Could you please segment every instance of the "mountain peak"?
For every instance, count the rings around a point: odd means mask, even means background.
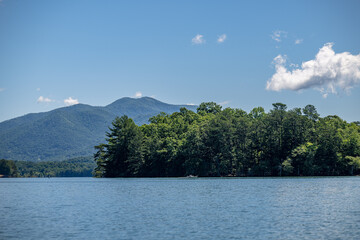
[[[183,106],[191,110],[196,110],[196,106],[180,105],[174,105],[165,103],[150,97],[135,98],[123,97],[104,107],[98,107],[82,104],[59,108],[48,112],[30,114],[0,123],[0,158],[18,160],[42,161],[51,160],[62,160],[74,157],[93,155],[94,150],[94,146],[104,141],[106,131],[116,116],[126,115],[133,119],[137,125],[141,125],[147,123],[149,118],[162,112],[170,114],[177,111]]]
[[[145,96],[145,97],[138,98],[126,97],[121,98],[117,100],[116,100],[110,104],[105,107],[107,107],[111,105],[124,104],[124,103],[139,102],[152,102],[166,104],[154,98]]]

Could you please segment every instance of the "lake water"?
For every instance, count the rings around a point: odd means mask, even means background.
[[[120,179],[68,178],[33,179],[35,178],[0,179],[0,239],[209,239],[360,239],[360,177],[337,177],[335,178],[208,178]]]

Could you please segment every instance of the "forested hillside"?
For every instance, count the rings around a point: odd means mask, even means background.
[[[212,102],[200,104],[196,113],[184,108],[170,115],[162,113],[149,119],[150,123],[138,127],[132,119],[126,116],[116,118],[113,122],[105,143],[96,146],[97,151],[95,159],[97,163],[96,176],[101,177],[133,177],[204,176],[331,176],[359,174],[360,164],[360,129],[359,122],[348,123],[337,116],[320,117],[314,106],[308,105],[302,109],[298,108],[287,110],[287,105],[280,103],[273,104],[273,109],[266,113],[262,107],[255,108],[248,113],[240,109],[227,108],[223,110],[220,106]]]
[[[96,107],[82,104],[56,109],[52,111],[43,113],[30,114],[0,123],[0,158],[16,160],[35,161],[59,161],[77,157],[93,155],[94,151],[93,146],[99,142],[103,141],[105,133],[114,118],[125,114],[133,118],[136,124],[141,125],[148,122],[149,118],[161,112],[172,113],[178,110],[185,105],[173,105],[164,103],[149,97],[137,98],[122,98],[104,107]],[[196,106],[186,106],[191,109],[196,109]]]
[[[19,177],[91,177],[94,169],[96,165],[94,162],[92,157],[81,157],[62,161],[32,162],[26,161],[14,161],[17,168],[17,172]]]

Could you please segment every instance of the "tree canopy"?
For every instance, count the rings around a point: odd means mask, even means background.
[[[52,161],[40,162],[18,161],[12,161],[16,166],[18,170],[18,176],[21,177],[90,177],[94,175],[92,173],[96,165],[93,160],[91,156],[89,157],[80,157],[62,161]]]
[[[18,170],[14,162],[14,161],[2,159],[0,161],[0,176],[9,177],[17,177],[18,175]]]
[[[314,175],[325,176],[349,175],[358,174],[360,169],[360,127],[358,123],[348,123],[337,116],[329,116],[321,118],[313,105],[288,110],[286,105],[282,103],[274,103],[272,108],[267,114],[262,107],[255,108],[248,113],[240,109],[224,108],[213,102],[200,104],[196,113],[185,108],[170,115],[162,113],[150,118],[148,123],[138,127],[128,116],[117,117],[113,122],[107,134],[106,142],[95,147],[97,151],[94,156],[97,164],[95,171],[96,177],[178,177],[191,175],[208,177],[213,176],[310,176]]]

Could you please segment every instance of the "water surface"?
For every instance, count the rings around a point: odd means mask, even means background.
[[[360,239],[360,177],[337,177],[335,178],[199,178],[111,179],[77,178],[38,178],[0,179],[0,239],[209,239]]]

